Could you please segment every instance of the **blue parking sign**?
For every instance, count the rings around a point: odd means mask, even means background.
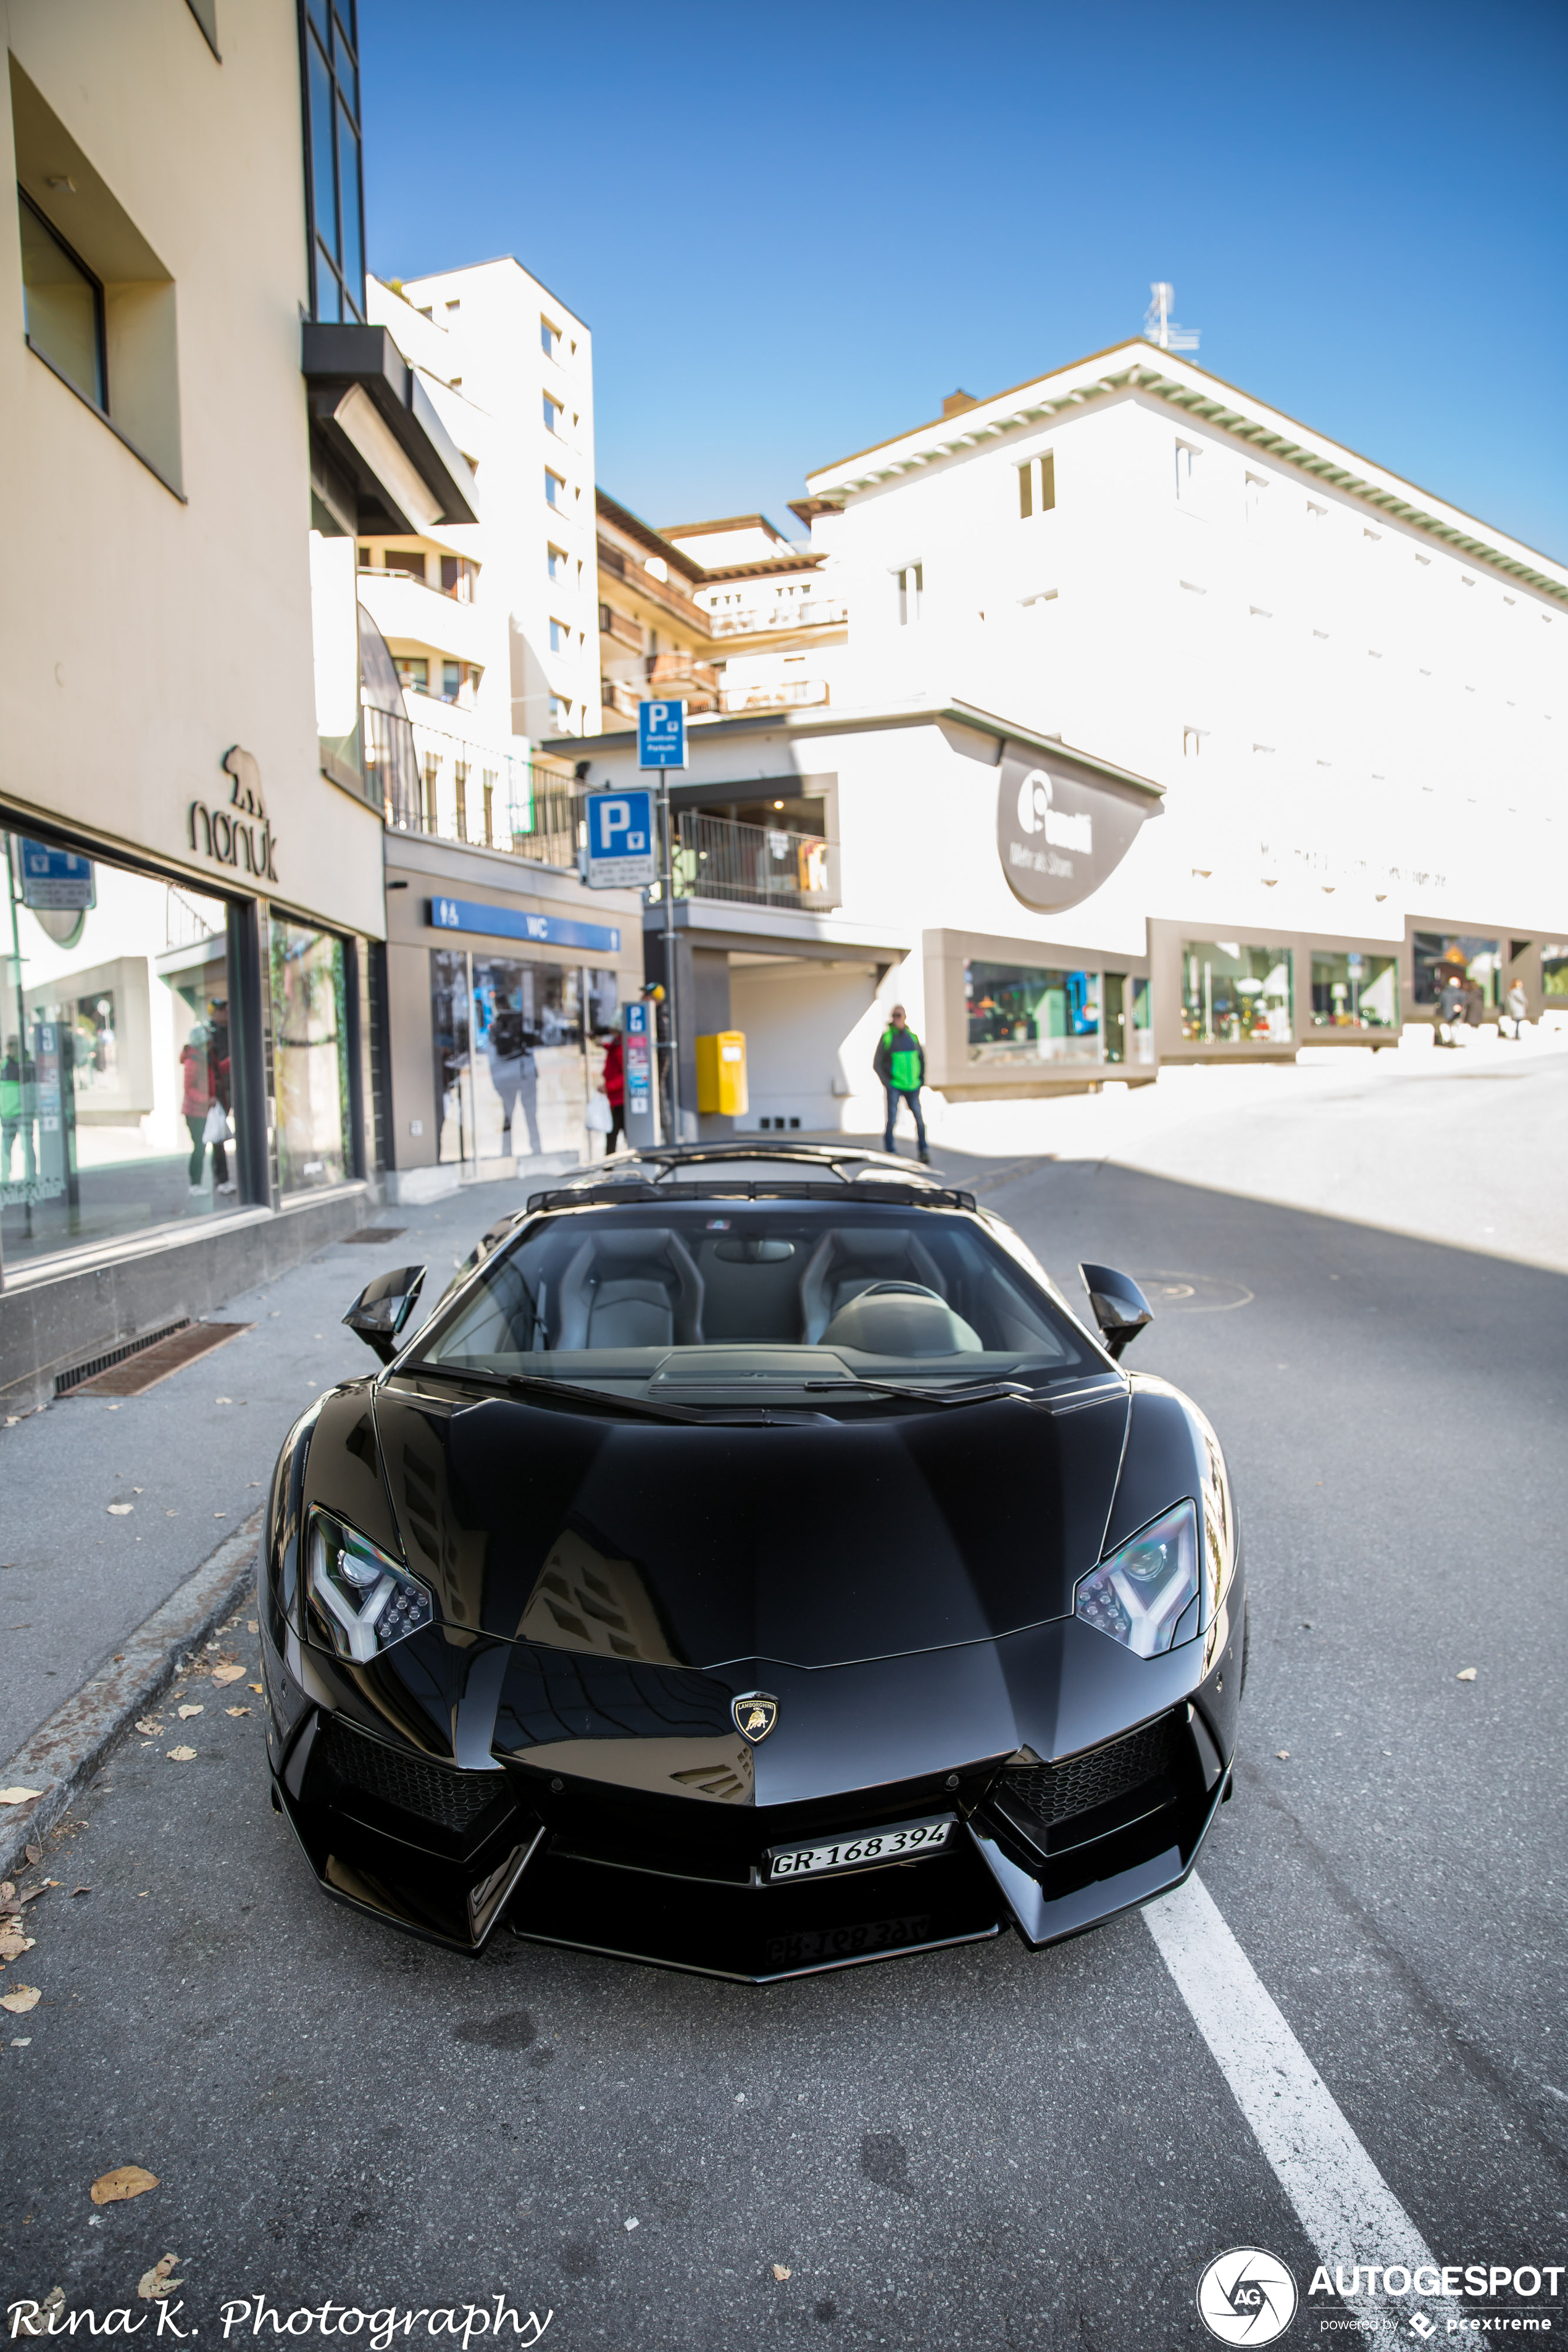
[[[658,879],[654,824],[655,793],[647,787],[598,793],[586,795],[587,847],[585,878],[590,887],[637,887]]]
[[[639,765],[642,769],[684,769],[687,764],[686,738],[686,706],[683,700],[658,701],[647,700],[638,704],[638,734]]]

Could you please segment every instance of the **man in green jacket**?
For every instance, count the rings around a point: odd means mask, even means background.
[[[930,1159],[920,1099],[926,1069],[922,1045],[907,1023],[906,1009],[900,1003],[892,1006],[889,1024],[880,1038],[874,1059],[874,1070],[885,1087],[887,1108],[883,1150],[890,1153],[894,1149],[894,1125],[900,1098],[908,1103],[915,1123],[920,1161],[929,1164]]]

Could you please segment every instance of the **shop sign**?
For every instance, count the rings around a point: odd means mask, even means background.
[[[199,800],[193,800],[188,814],[190,846],[223,866],[276,883],[275,846],[260,788],[259,767],[254,755],[237,744],[225,755],[221,767],[233,782],[227,807],[212,808]]]
[[[1042,764],[1037,753],[1009,745],[1001,762],[997,818],[998,852],[1010,888],[1025,905],[1042,912],[1076,905],[1097,889],[1121,861],[1152,808],[1110,786],[1077,778],[1058,763]]]
[[[24,905],[37,911],[85,911],[96,908],[96,880],[93,862],[84,856],[22,838],[20,847]]]
[[[471,902],[434,896],[429,902],[429,920],[433,928],[526,940],[541,944],[603,953],[618,953],[622,940],[620,928],[590,924],[485,902]]]

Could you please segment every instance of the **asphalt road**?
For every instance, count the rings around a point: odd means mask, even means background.
[[[266,1797],[258,1702],[245,1685],[190,1678],[199,1715],[124,1751],[43,1864],[61,1883],[31,1908],[37,1947],[5,1970],[44,1991],[1,2052],[7,2187],[0,2204],[0,2267],[7,2296],[65,2287],[68,2308],[133,2305],[138,2278],[166,2251],[182,2254],[181,2325],[213,2341],[220,2302],[264,2294],[276,2307],[508,2303],[554,2314],[545,2342],[722,2352],[759,2343],[1114,2348],[1207,2344],[1192,2300],[1200,2266],[1227,2246],[1270,2249],[1308,2284],[1316,2252],[1140,1916],[1037,1957],[1001,1941],[752,1991],[499,1939],[477,1964],[403,1941],[323,1902]],[[1221,1812],[1201,1873],[1224,1918],[1422,2242],[1445,2263],[1568,2263],[1568,1961],[1563,1729],[1568,1280],[1559,1274],[1097,1162],[1058,1160],[979,1177],[1065,1285],[1081,1256],[1157,1278],[1163,1310],[1135,1359],[1192,1391],[1226,1441],[1248,1546],[1254,1633],[1237,1800]],[[156,2173],[158,2189],[96,2211],[89,2183],[130,2162]],[[1286,2340],[1321,2342],[1341,2306],[1320,2297]],[[251,1669],[257,1644],[239,1621],[231,1654]]]

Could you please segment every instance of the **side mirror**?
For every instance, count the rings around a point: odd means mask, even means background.
[[[1137,1335],[1152,1318],[1152,1313],[1141,1288],[1130,1276],[1106,1266],[1085,1263],[1079,1269],[1105,1345],[1112,1359],[1118,1359]]]
[[[342,1319],[344,1324],[366,1342],[384,1363],[391,1360],[398,1349],[400,1334],[407,1322],[423,1286],[426,1270],[423,1265],[395,1269],[368,1283]]]

